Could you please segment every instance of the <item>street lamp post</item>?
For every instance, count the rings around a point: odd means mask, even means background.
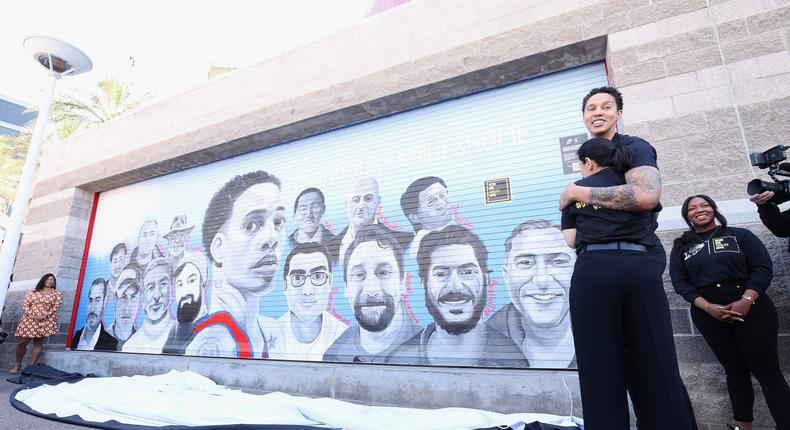
[[[32,54],[35,61],[45,68],[48,75],[47,86],[44,97],[40,105],[34,131],[26,157],[13,206],[5,239],[0,250],[0,312],[3,308],[10,278],[16,258],[23,222],[37,168],[41,144],[43,140],[52,102],[56,82],[60,77],[75,75],[86,72],[92,69],[92,63],[88,56],[77,48],[60,40],[44,36],[31,36],[24,40],[23,45]]]

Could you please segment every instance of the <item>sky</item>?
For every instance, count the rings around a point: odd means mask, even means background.
[[[3,3],[4,20],[0,28],[0,95],[31,105],[38,105],[45,96],[46,75],[42,68],[22,46],[23,40],[30,35],[43,35],[57,38],[76,46],[91,58],[94,68],[90,73],[61,79],[56,86],[56,95],[95,87],[96,82],[106,78],[118,78],[133,85],[136,92],[151,94],[153,102],[198,86],[206,81],[209,68],[213,65],[243,68],[306,45],[360,24],[372,0],[225,0],[216,2],[173,0],[140,0],[132,2],[77,0],[69,2],[45,0],[20,0]]]

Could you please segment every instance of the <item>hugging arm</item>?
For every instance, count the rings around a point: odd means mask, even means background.
[[[570,183],[561,196],[560,204],[562,209],[574,201],[578,201],[608,209],[628,211],[649,211],[656,207],[660,201],[662,183],[660,172],[657,168],[650,166],[638,166],[627,171],[625,175],[626,183],[618,186],[604,187],[584,187]]]

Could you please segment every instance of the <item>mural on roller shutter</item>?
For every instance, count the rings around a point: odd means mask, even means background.
[[[366,122],[100,193],[73,332],[85,326],[90,283],[96,278],[108,279],[100,327],[117,340],[117,350],[127,352],[313,361],[431,365],[554,368],[576,367],[568,305],[568,290],[576,254],[565,246],[558,228],[557,198],[563,187],[578,176],[565,173],[557,138],[585,132],[579,105],[588,89],[605,84],[603,64],[592,64]],[[509,184],[511,199],[486,199],[487,185],[492,180]]]

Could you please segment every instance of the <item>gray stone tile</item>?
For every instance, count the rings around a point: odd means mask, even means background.
[[[691,322],[688,307],[684,308],[678,309],[670,309],[671,316],[673,329],[673,333],[678,334],[692,334],[691,329]]]
[[[781,32],[775,31],[760,34],[722,43],[722,48],[726,62],[730,63],[781,51],[785,49],[783,38]]]
[[[774,30],[786,28],[790,26],[790,7],[785,7],[776,9],[769,12],[751,16],[746,18],[746,22],[750,33],[754,35]]]
[[[716,66],[722,64],[721,58],[718,47],[714,45],[710,45],[668,56],[665,61],[666,61],[667,72],[669,76],[690,72]]]
[[[718,25],[718,29],[720,40],[725,41],[740,39],[748,36],[749,34],[748,27],[745,19],[736,19],[738,20],[731,21]]]

